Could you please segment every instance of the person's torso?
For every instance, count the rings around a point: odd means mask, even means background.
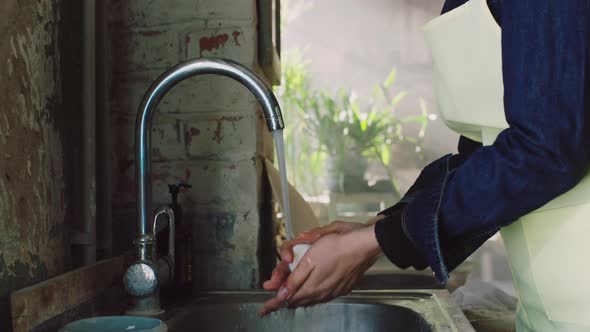
[[[479,142],[483,142],[482,128],[496,133],[508,127],[504,113],[503,94],[501,36],[501,28],[484,0],[468,2],[445,13],[425,26],[426,38],[434,57],[433,62],[435,91],[441,115],[447,126],[462,135]]]
[[[590,231],[590,223],[586,216],[590,215],[590,176],[586,176],[575,188],[501,230],[508,253],[519,298],[519,309],[517,325],[519,331],[590,331],[590,285],[586,280],[590,270],[589,264],[580,264],[580,260],[590,249],[590,242],[586,239]],[[485,0],[449,0],[445,6],[445,13],[425,26],[425,34],[433,56],[433,79],[440,116],[450,128],[460,134],[487,145],[492,145],[499,133],[508,127],[504,107],[504,89],[502,67],[502,30],[492,10],[499,10],[500,0],[490,1],[490,7]]]

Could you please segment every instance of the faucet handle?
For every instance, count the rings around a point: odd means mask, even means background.
[[[155,269],[148,261],[140,261],[128,267],[123,278],[124,286],[128,294],[137,297],[144,296],[155,292],[158,286],[158,280]]]
[[[175,249],[175,217],[173,209],[169,207],[162,207],[157,210],[154,217],[153,226],[153,231],[154,238],[158,232],[157,230],[158,218],[162,215],[168,215],[169,229],[168,253],[166,258],[171,266],[171,278],[173,278],[173,273],[174,269],[173,266],[175,262]]]
[[[168,185],[169,191],[172,194],[176,194],[183,189],[188,189],[192,188],[192,185],[184,183],[179,183],[177,184],[170,184]]]

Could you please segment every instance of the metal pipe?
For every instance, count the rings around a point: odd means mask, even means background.
[[[109,98],[109,89],[108,50],[107,1],[96,1],[96,8],[96,104],[97,114],[96,118],[97,142],[99,142],[97,146],[97,198],[96,202],[97,208],[97,212],[96,216],[99,242],[99,248],[104,258],[112,256],[112,210],[111,189],[112,185],[111,174],[111,153],[112,149]]]
[[[150,234],[151,223],[151,141],[150,130],[154,111],[161,100],[170,89],[180,82],[190,77],[207,74],[214,74],[229,77],[241,83],[252,92],[261,104],[269,131],[282,130],[284,125],[280,107],[270,88],[252,71],[235,62],[227,60],[202,58],[181,63],[163,74],[154,82],[146,93],[139,108],[136,120],[135,135],[136,150],[135,155],[135,173],[137,201],[137,219],[138,243],[145,241],[152,241],[154,236]],[[140,257],[142,253],[141,246],[138,246]]]
[[[89,240],[89,243],[82,246],[83,254],[83,264],[88,265],[96,262],[96,200],[95,196],[96,184],[96,129],[95,125],[96,117],[96,86],[95,82],[96,70],[96,55],[95,34],[96,18],[95,13],[96,5],[95,0],[84,0],[82,4],[83,18],[83,33],[82,50],[83,54],[82,73],[82,113],[83,121],[82,134],[83,138],[82,175],[82,231]]]

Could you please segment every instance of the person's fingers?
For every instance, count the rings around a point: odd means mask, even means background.
[[[282,260],[287,262],[292,263],[294,258],[293,247],[299,244],[312,244],[319,239],[323,235],[311,234],[312,233],[306,234],[302,234],[298,237],[291,241],[287,241],[282,244],[280,249],[279,254]]]
[[[324,236],[331,233],[339,232],[343,231],[344,226],[343,222],[335,221],[325,226],[312,229],[304,232],[300,234],[297,238],[290,242],[294,243],[291,245],[302,244],[300,243],[312,244]]]
[[[328,234],[335,233],[343,233],[349,231],[351,228],[353,223],[351,223],[340,221],[334,221],[329,224],[325,226],[321,227],[315,228],[311,230],[301,233],[298,237],[291,241],[287,241],[283,243],[279,251],[279,254],[282,260],[292,263],[294,258],[293,249],[294,246],[300,244],[312,244],[324,236]]]
[[[282,260],[287,262],[291,264],[294,258],[293,249],[293,245],[294,247],[293,241],[285,241],[281,246],[280,251],[279,249],[279,254]]]
[[[307,291],[302,293],[301,291],[297,293],[289,300],[288,305],[289,308],[294,308],[308,306],[316,304],[320,302],[320,298],[321,296],[312,292]]]
[[[278,297],[273,297],[273,298],[266,302],[264,304],[260,310],[259,309],[259,314],[260,316],[264,316],[272,312],[280,309],[286,306],[287,302],[283,300]]]
[[[362,224],[358,223],[339,221],[332,221],[331,223],[325,226],[309,231],[309,237],[315,238],[314,242],[320,238],[328,234],[335,233],[345,233],[354,229],[358,227],[362,226]]]
[[[363,225],[361,223],[353,222],[348,222],[336,220],[337,221],[332,221],[329,225],[325,226],[327,227],[329,232],[334,233],[340,233],[347,232],[357,227],[359,227]]]
[[[315,297],[306,297],[296,301],[287,303],[287,307],[290,309],[293,309],[301,307],[308,307],[323,303],[319,298]]]
[[[304,306],[308,306],[323,302],[330,300],[329,297],[330,290],[323,287],[316,282],[314,273],[313,271],[308,278],[306,283],[289,299],[289,307],[294,308]]]
[[[291,295],[298,290],[308,277],[313,269],[309,264],[303,264],[303,266],[298,266],[289,276],[284,284],[280,288],[276,296],[265,303],[259,312],[259,316],[263,316],[271,312],[278,310],[286,305]]]
[[[313,270],[313,266],[311,266],[305,256],[304,256],[302,260],[298,266],[290,274],[285,282],[281,287],[278,292],[277,297],[281,298],[284,302],[290,299],[292,295],[296,293],[306,281],[312,272]]]
[[[334,298],[333,296],[330,296],[329,292],[325,291],[320,291],[316,289],[312,290],[307,290],[304,292],[299,292],[296,294],[289,300],[288,305],[289,308],[306,307],[328,302]]]
[[[306,307],[328,302],[339,296],[348,295],[352,291],[357,279],[349,279],[342,281],[333,273],[327,277],[319,277],[320,268],[313,270],[305,283],[294,295],[289,298],[288,304],[288,308]]]
[[[331,233],[340,231],[343,227],[343,223],[339,221],[334,221],[329,224],[325,226],[316,228],[304,233],[305,234],[312,237],[315,236],[319,236],[318,238],[324,235]]]
[[[271,279],[263,283],[263,288],[270,291],[279,289],[279,288],[287,278],[290,272],[289,267],[289,263],[285,261],[281,261],[275,268],[272,272]]]
[[[303,286],[300,290],[289,299],[288,304],[288,308],[306,307],[328,302],[339,296],[349,295],[352,291],[354,283],[348,283],[334,289],[327,288],[324,286],[317,286],[313,288],[307,288],[307,284]],[[314,278],[313,273],[308,279],[308,283]]]
[[[299,240],[307,242],[305,243],[310,243],[310,244],[316,241],[324,235],[330,232],[330,228],[326,228],[329,226],[323,226],[325,227],[314,228],[316,229],[309,230],[300,234],[297,238]]]
[[[316,241],[322,236],[326,233],[319,229],[314,229],[300,234],[291,242],[297,242],[293,245],[303,243],[312,244]]]

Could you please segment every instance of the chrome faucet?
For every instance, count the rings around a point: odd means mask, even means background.
[[[141,252],[138,256],[137,261],[128,267],[123,280],[126,291],[132,296],[132,305],[125,313],[129,315],[146,316],[157,316],[165,312],[160,307],[159,290],[159,286],[173,280],[174,276],[175,256],[174,252],[175,242],[175,220],[174,211],[169,207],[157,209],[154,215],[151,233],[145,236],[141,242],[138,238],[136,244]],[[156,236],[158,232],[157,226],[161,215],[168,215],[169,229],[168,254],[159,258],[156,253]]]
[[[161,100],[171,88],[185,79],[195,76],[209,74],[222,75],[238,81],[251,91],[260,103],[266,119],[267,126],[270,131],[283,130],[284,124],[280,107],[272,91],[254,72],[235,62],[229,60],[208,58],[201,58],[182,63],[172,68],[157,78],[146,93],[140,105],[136,119],[135,134],[135,174],[137,201],[137,237],[135,242],[137,253],[137,262],[129,267],[125,276],[125,286],[129,294],[135,298],[135,306],[140,308],[132,308],[131,312],[140,312],[145,315],[161,313],[158,296],[158,285],[162,283],[158,279],[162,272],[157,271],[158,262],[155,256],[155,231],[147,231],[155,227],[150,222],[152,216],[151,203],[151,147],[150,130],[154,111]],[[173,225],[173,215],[166,211],[170,219]]]

